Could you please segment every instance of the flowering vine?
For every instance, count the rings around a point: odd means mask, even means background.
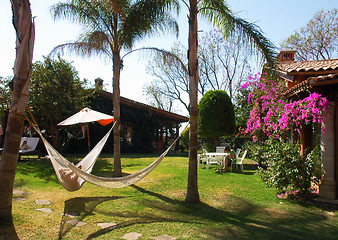
[[[247,122],[247,128],[245,131],[246,134],[251,134],[255,142],[261,135],[269,137],[278,138],[288,131],[294,131],[299,132],[302,123],[309,124],[310,122],[317,123],[323,123],[327,115],[326,113],[329,106],[329,101],[324,97],[317,93],[312,93],[307,97],[303,99],[291,101],[283,98],[282,93],[284,90],[283,85],[284,81],[275,81],[267,77],[267,75],[258,73],[242,86],[243,89],[250,86],[253,90],[248,96],[248,103],[251,110],[249,118]]]

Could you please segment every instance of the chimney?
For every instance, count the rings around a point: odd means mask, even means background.
[[[103,85],[103,80],[100,78],[96,78],[95,81],[95,88],[97,88],[102,89]]]
[[[279,63],[287,62],[291,62],[295,60],[294,59],[295,53],[298,52],[292,49],[283,49],[285,50],[281,50],[277,57],[278,57]]]

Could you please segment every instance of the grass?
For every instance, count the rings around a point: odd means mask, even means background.
[[[243,173],[236,171],[232,173],[216,173],[212,167],[208,173],[205,168],[198,167],[198,181],[201,204],[194,206],[187,205],[184,201],[186,192],[188,168],[188,158],[184,156],[168,156],[149,176],[132,186],[119,189],[106,189],[86,183],[79,191],[69,192],[63,189],[57,181],[52,167],[48,159],[34,159],[19,162],[16,175],[15,188],[29,193],[25,201],[13,201],[13,215],[15,230],[20,239],[118,239],[125,234],[132,232],[136,232],[144,235],[140,239],[147,239],[167,234],[178,239],[313,239],[336,239],[338,232],[338,219],[335,209],[310,202],[292,202],[276,198],[276,190],[267,188],[259,177],[254,174],[254,170],[247,170]],[[157,158],[153,156],[137,155],[122,158],[123,172],[130,173],[140,170]],[[111,174],[112,166],[110,156],[104,156],[97,161],[94,170],[94,175],[107,176]],[[77,219],[87,223],[84,227],[75,227],[66,222],[72,219],[64,213],[78,213]],[[102,229],[96,225],[104,222],[116,223],[115,227],[108,229]],[[52,201],[50,206],[37,206],[34,201],[40,199]],[[43,207],[52,209],[53,213],[45,213],[34,210]]]

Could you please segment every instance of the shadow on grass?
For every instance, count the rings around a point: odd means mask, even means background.
[[[18,163],[16,172],[25,175],[32,175],[47,182],[58,182],[54,169],[49,159],[45,158],[39,159],[32,159],[28,161],[22,161]],[[96,161],[92,174],[104,177],[111,177],[113,174],[113,163],[106,160]],[[79,160],[71,159],[70,161],[75,164],[79,162]]]
[[[196,222],[192,222],[184,220],[172,220],[165,217],[160,217],[149,213],[145,215],[135,214],[131,215],[130,217],[136,218],[138,219],[129,220],[125,221],[114,226],[109,228],[105,228],[93,233],[89,235],[86,239],[94,239],[111,232],[112,231],[116,229],[120,229],[135,225],[142,224],[147,224],[165,222],[171,222],[192,223],[196,224]],[[129,217],[125,215],[124,215],[124,217]]]
[[[131,225],[152,223],[159,222],[187,223],[199,230],[195,233],[199,236],[190,236],[199,239],[336,239],[337,233],[337,221],[330,221],[329,217],[323,214],[309,210],[299,209],[293,212],[267,208],[255,204],[245,199],[232,196],[229,202],[236,203],[231,206],[225,205],[218,208],[202,203],[192,206],[185,203],[184,201],[170,198],[161,194],[133,185],[133,187],[142,193],[146,194],[155,198],[153,201],[145,197],[139,204],[163,212],[163,216],[157,216],[146,212],[142,213],[136,213],[128,211],[122,213],[114,212],[104,212],[108,216],[117,216],[129,218],[133,218],[135,220],[128,220],[110,228],[100,230],[89,235],[86,239],[93,239],[106,234],[116,229],[120,229]],[[180,236],[175,236],[179,239]]]
[[[257,205],[245,199],[233,196],[231,196],[231,202],[236,202],[231,206],[225,205],[218,208],[213,207],[207,204],[203,203],[193,206],[188,205],[182,201],[172,199],[157,193],[152,192],[136,186],[133,186],[141,192],[146,193],[172,205],[179,205],[180,207],[175,209],[188,221],[190,217],[196,221],[201,223],[208,224],[208,228],[203,227],[199,230],[207,235],[206,239],[274,239],[335,239],[338,233],[337,222],[332,219],[332,225],[326,223],[331,218],[327,215],[314,212],[311,208],[307,210],[297,210],[293,212],[285,212],[276,210],[268,209],[263,206]],[[153,208],[160,208],[164,211],[167,211],[167,207],[162,204],[154,203]]]
[[[122,222],[118,224],[113,227],[102,229],[89,235],[86,239],[93,239],[99,237],[112,231],[115,229],[119,229],[134,225],[141,224],[145,224],[165,222],[177,222],[195,224],[202,224],[202,222],[198,222],[194,220],[189,220],[176,218],[172,219],[167,216],[157,216],[148,212],[143,213],[127,212],[122,213],[114,212],[100,212],[103,214],[110,216],[130,218],[133,218],[133,220],[129,220]],[[178,200],[171,199],[162,195],[151,192],[137,186],[131,184],[131,186],[143,193],[150,195],[155,196],[160,199],[173,205],[187,205],[183,202]],[[154,201],[157,203],[154,205],[158,204],[158,201]],[[146,205],[148,204],[143,204]]]
[[[19,161],[17,167],[16,172],[21,174],[24,175],[33,175],[48,182],[48,181],[52,181],[57,182],[57,178],[56,178],[54,170],[51,163],[49,159],[43,158],[39,159],[37,159],[26,161]]]
[[[115,196],[117,197],[78,197],[70,199],[65,201],[64,213],[61,221],[58,239],[62,239],[74,226],[69,224],[65,224],[68,223],[66,222],[72,219],[72,216],[79,216],[75,219],[78,221],[81,221],[87,217],[87,216],[91,215],[94,209],[100,204],[104,202],[109,201],[115,200],[124,197]]]
[[[28,183],[23,179],[15,179],[14,186],[14,190],[16,188],[20,188],[26,185]]]
[[[254,175],[255,173],[255,171],[245,171],[243,172],[239,169],[233,169],[231,173],[230,168],[228,171],[224,172],[219,171],[215,171],[215,174],[219,174],[222,175],[232,173],[238,174],[249,175]]]
[[[75,226],[66,223],[72,219],[71,215],[78,216],[75,221],[80,221],[84,220],[87,216],[92,215],[95,208],[100,204],[104,202],[119,199],[124,197],[79,197],[70,199],[65,202],[64,214],[61,221],[58,239],[62,239]],[[135,213],[129,216],[137,219],[125,221],[116,225],[112,227],[105,228],[95,232],[89,235],[86,239],[93,239],[110,232],[115,229],[128,227],[132,225],[139,224],[159,222],[168,222],[167,218],[157,216],[149,214],[144,215]],[[129,217],[128,214],[120,213],[110,213],[105,212],[104,214],[111,216]],[[175,223],[176,222],[180,221],[175,219]],[[179,220],[182,222],[186,222],[187,221]]]

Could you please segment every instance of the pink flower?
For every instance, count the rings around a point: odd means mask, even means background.
[[[240,87],[243,89],[244,89],[250,86],[252,83],[251,81],[248,81]]]
[[[307,123],[314,122],[323,123],[327,115],[327,109],[330,103],[318,93],[313,93],[301,100],[286,102],[279,93],[283,91],[282,81],[274,81],[271,79],[261,77],[261,73],[257,73],[254,77],[250,76],[248,82],[243,85],[243,87],[250,85],[254,90],[248,94],[248,103],[251,109],[249,118],[247,122],[247,128],[245,132],[253,135],[254,141],[257,141],[256,133],[261,134],[262,130],[268,137],[272,136],[277,138],[286,131],[291,130],[299,132],[300,123]]]

